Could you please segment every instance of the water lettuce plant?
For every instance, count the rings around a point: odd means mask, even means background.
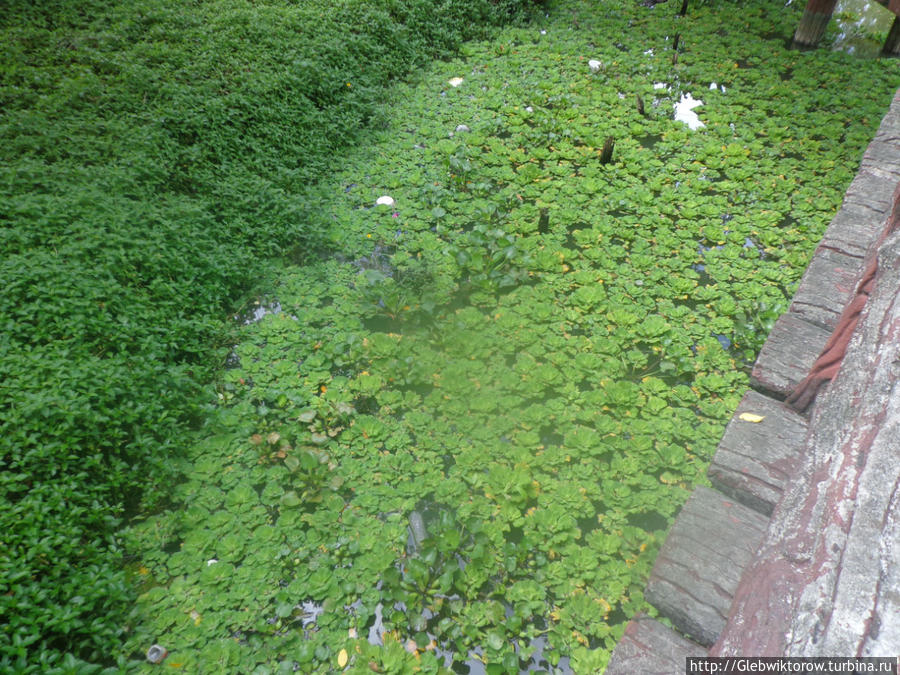
[[[219,403],[181,465],[185,480],[174,488],[172,506],[131,525],[124,541],[144,590],[125,651],[165,642],[170,667],[187,672],[601,672],[629,616],[645,606],[641,590],[666,527],[706,468],[726,421],[747,386],[746,369],[788,299],[897,83],[897,62],[855,61],[843,54],[785,49],[799,10],[759,0],[735,9],[697,2],[683,19],[675,6],[564,0],[544,19],[465,46],[462,58],[433,64],[418,82],[398,88],[374,143],[339,163],[319,191],[335,256],[284,270],[269,291],[283,309],[241,329],[230,366],[218,382]],[[702,91],[701,129],[674,120],[673,103]],[[609,137],[616,139],[612,161],[599,161]],[[392,196],[391,210],[372,205],[384,193]]]

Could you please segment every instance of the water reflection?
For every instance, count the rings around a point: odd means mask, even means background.
[[[892,24],[895,16],[892,12],[873,0],[839,0],[835,9],[834,17],[839,31],[832,46],[834,50],[842,51],[864,57],[874,57],[879,55],[886,35]]]

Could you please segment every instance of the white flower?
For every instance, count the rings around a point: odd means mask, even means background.
[[[648,55],[652,56],[654,53],[652,48],[643,52],[644,55]]]
[[[654,90],[664,89],[668,88],[666,84],[661,82],[658,82],[653,85]]]
[[[711,82],[709,86],[709,89],[712,90],[716,90],[718,87],[716,82]]]
[[[464,79],[460,77],[455,77],[448,80],[448,84],[449,84],[453,87],[457,87],[461,85],[463,83]]]
[[[213,558],[211,559],[210,559],[206,562],[207,566],[210,566],[215,564],[218,563],[218,560],[214,558]]]
[[[601,61],[595,59],[591,59],[588,63],[590,70],[595,73],[601,69],[602,65]]]
[[[392,206],[395,204],[395,200],[389,196],[385,195],[380,197],[376,200],[376,205],[381,205]]]
[[[527,112],[532,113],[533,111],[533,107],[531,106],[526,106],[525,109]]]
[[[461,124],[456,127],[455,132],[460,133],[469,132],[470,128],[466,125],[465,124]]]
[[[547,31],[542,29],[540,32],[541,35],[546,35],[547,33]]]
[[[690,129],[694,130],[706,126],[693,111],[693,108],[703,105],[702,100],[695,99],[689,94],[683,94],[678,102],[674,104],[675,115],[674,120],[683,122],[688,125]]]

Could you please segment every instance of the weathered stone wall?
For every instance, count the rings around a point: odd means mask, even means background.
[[[835,380],[817,403],[803,451],[803,463],[775,510],[763,545],[739,584],[726,628],[711,653],[715,655],[821,655],[893,656],[900,652],[900,292],[900,230],[891,235],[877,253],[878,269],[875,285]],[[900,202],[896,203],[894,221],[900,220]]]

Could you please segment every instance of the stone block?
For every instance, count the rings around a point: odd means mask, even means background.
[[[686,639],[676,632],[655,619],[643,614],[638,614],[627,625],[625,633],[613,652],[605,671],[605,675],[669,675],[684,671],[686,657],[701,657],[706,655],[706,649]]]
[[[807,374],[821,352],[830,335],[830,331],[804,320],[794,312],[787,312],[778,319],[760,353],[751,373],[751,385],[780,399],[785,398]]]
[[[793,474],[800,459],[800,452],[807,430],[807,420],[780,402],[751,390],[746,393],[727,427],[708,471],[709,479],[718,490],[768,517],[782,494],[786,483]],[[760,422],[745,421],[740,417],[744,412],[764,417]]]
[[[713,644],[724,626],[735,590],[745,567],[750,561],[765,533],[768,518],[710,488],[697,487],[679,514],[660,551],[647,585],[645,597],[683,633],[705,647]]]

